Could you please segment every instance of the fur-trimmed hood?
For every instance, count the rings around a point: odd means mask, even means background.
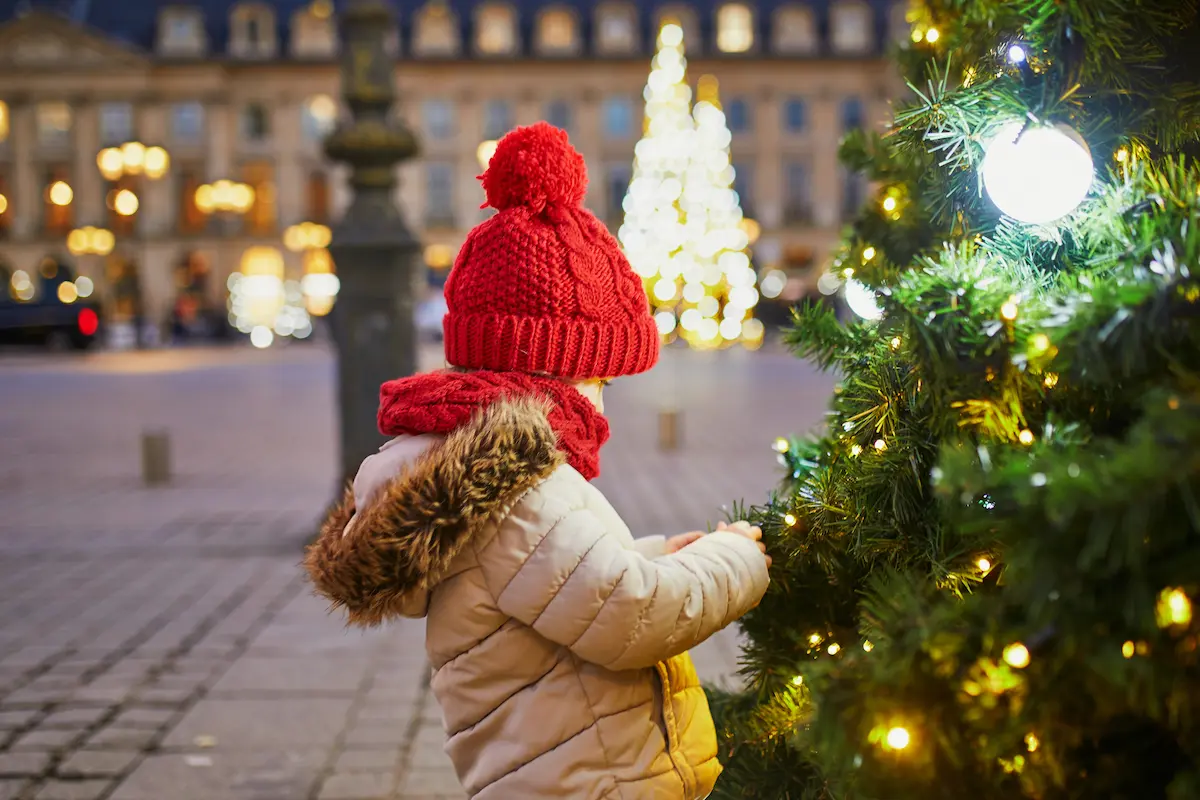
[[[394,616],[425,616],[429,591],[445,577],[454,558],[489,521],[565,462],[547,418],[548,406],[536,399],[505,399],[492,404],[400,468],[397,475],[356,503],[354,487],[348,487],[343,499],[324,521],[318,538],[307,550],[305,566],[318,592],[333,602],[334,608],[346,607],[350,624],[374,626]]]

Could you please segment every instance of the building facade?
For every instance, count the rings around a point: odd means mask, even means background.
[[[338,3],[327,0],[264,3],[212,0],[172,3],[0,1],[0,276],[34,268],[48,256],[70,263],[107,299],[133,285],[139,314],[155,322],[168,317],[180,293],[181,267],[200,261],[211,277],[202,290],[223,304],[225,281],[250,247],[278,247],[289,277],[300,277],[301,257],[283,247],[283,230],[303,221],[330,223],[348,203],[344,171],[323,159],[320,141],[339,119]],[[512,127],[543,119],[567,129],[590,166],[589,207],[616,227],[642,121],[642,98],[658,26],[669,19],[684,28],[691,84],[702,74],[716,75],[733,138],[732,155],[745,214],[762,228],[754,256],[760,269],[780,268],[792,276],[787,293],[806,292],[844,221],[865,197],[863,181],[840,170],[835,151],[847,129],[881,125],[898,86],[885,56],[889,42],[909,36],[902,3],[885,0],[794,0],[707,2],[394,0],[397,24],[388,39],[396,58],[397,114],[419,135],[422,156],[400,168],[397,202],[424,242],[432,275],[444,274],[467,230],[482,219],[479,149]],[[97,164],[100,151],[130,142],[165,148],[170,162],[163,173],[105,174]],[[253,187],[255,201],[242,213],[205,213],[195,189],[223,178]],[[88,225],[113,231],[112,253],[68,254],[68,233]],[[133,214],[128,203],[115,201],[123,190],[138,198]]]

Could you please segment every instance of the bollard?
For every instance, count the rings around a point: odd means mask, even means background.
[[[659,446],[661,450],[669,452],[678,450],[681,444],[681,416],[677,408],[666,408],[659,411]]]
[[[144,485],[149,486],[161,485],[170,482],[170,462],[169,435],[164,431],[147,431],[142,434],[141,446],[142,456],[142,470]]]

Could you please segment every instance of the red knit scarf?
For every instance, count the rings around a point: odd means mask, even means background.
[[[558,437],[558,446],[570,464],[589,481],[599,475],[599,449],[608,439],[609,427],[606,419],[588,399],[563,380],[520,373],[479,370],[471,372],[443,371],[412,376],[387,382],[381,386],[378,425],[381,433],[388,436],[448,433],[468,421],[475,412],[504,397],[542,396],[553,402],[548,421]]]

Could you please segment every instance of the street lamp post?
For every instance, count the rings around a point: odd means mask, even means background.
[[[324,144],[329,158],[350,165],[353,196],[344,217],[333,226],[330,250],[341,280],[338,299],[329,318],[338,351],[338,394],[340,410],[340,476],[344,482],[353,477],[361,461],[384,442],[376,427],[380,383],[417,371],[414,301],[417,288],[419,243],[402,218],[393,201],[396,165],[415,156],[419,147],[412,133],[389,117],[395,95],[393,61],[386,51],[385,36],[395,23],[387,0],[348,0],[340,19],[343,44],[341,67],[343,97],[352,115],[332,132]]]

